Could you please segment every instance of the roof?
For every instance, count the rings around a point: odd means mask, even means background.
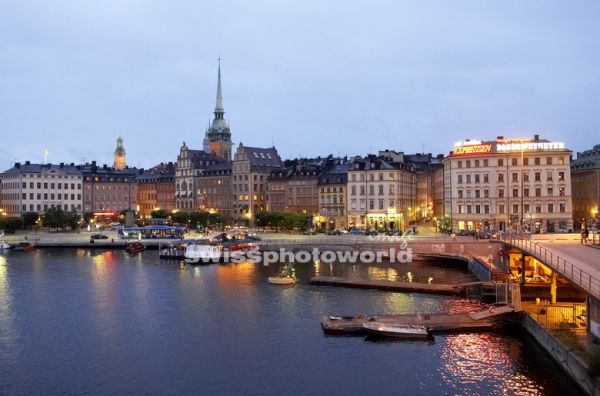
[[[255,147],[241,146],[249,161],[252,165],[256,165],[278,167],[282,166],[282,162],[279,156],[275,147],[267,148],[259,148]]]
[[[17,163],[11,168],[5,171],[4,173],[41,173],[46,172],[52,170],[66,174],[71,175],[77,175],[81,177],[82,173],[79,168],[73,164],[57,164],[59,165],[51,164],[33,164],[28,161],[24,163]]]
[[[202,171],[201,176],[211,176],[227,174],[231,173],[232,169],[232,166],[230,162],[224,161],[222,161],[215,164],[211,165]]]

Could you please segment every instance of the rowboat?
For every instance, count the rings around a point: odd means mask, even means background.
[[[421,325],[416,325],[398,324],[378,322],[376,321],[372,321],[363,323],[362,327],[367,334],[375,336],[393,338],[412,340],[423,340],[430,339],[432,336],[430,329]]]

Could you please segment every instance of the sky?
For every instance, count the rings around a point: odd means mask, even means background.
[[[182,142],[199,150],[215,104],[218,56],[222,58],[223,100],[234,143],[260,147],[276,146],[282,158],[335,155],[362,155],[384,149],[408,152],[448,153],[454,142],[467,138],[528,137],[539,134],[544,138],[563,142],[576,153],[600,143],[600,1],[556,1],[383,1],[263,0],[243,1],[145,0],[65,1],[0,0],[0,168],[7,169],[16,161],[42,162],[47,147],[50,162],[111,162],[117,136],[123,136],[129,166],[149,167],[161,162],[176,160]]]

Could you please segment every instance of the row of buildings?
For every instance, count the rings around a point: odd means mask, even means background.
[[[455,143],[447,155],[411,154],[387,150],[363,157],[333,157],[305,158],[282,161],[275,147],[259,148],[239,143],[234,151],[230,127],[225,118],[219,64],[216,103],[212,122],[206,130],[202,149],[192,149],[183,142],[175,162],[165,162],[147,170],[127,167],[123,139],[118,138],[112,166],[98,165],[94,162],[82,164],[46,164],[18,163],[0,175],[0,207],[5,215],[18,216],[26,212],[42,212],[53,206],[85,213],[104,215],[130,210],[145,218],[158,208],[167,211],[206,211],[226,214],[234,221],[253,221],[256,214],[264,211],[308,214],[317,228],[328,229],[358,227],[384,230],[401,229],[415,221],[432,220],[454,230],[527,230],[540,232],[567,231],[595,222],[600,198],[600,145],[581,153],[572,161],[572,152],[559,142],[551,142],[537,136],[518,139],[501,137],[489,141],[467,140]]]

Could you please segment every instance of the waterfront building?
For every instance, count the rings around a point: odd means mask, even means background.
[[[580,230],[582,226],[593,227],[597,227],[600,225],[598,219],[598,212],[600,205],[600,144],[593,146],[592,149],[577,153],[576,159],[572,161],[571,170],[573,214],[575,225],[575,230]]]
[[[434,217],[440,217],[443,213],[443,154],[434,157],[431,153],[425,154],[418,153],[416,154],[405,154],[403,159],[405,163],[411,163],[417,175],[416,202],[416,217],[418,221],[426,220],[430,220]]]
[[[346,187],[348,175],[348,171],[353,165],[345,159],[332,159],[328,164],[320,176],[318,184],[319,194],[319,215],[316,224],[320,229],[332,230],[338,228],[344,229],[347,228],[346,206]]]
[[[570,163],[571,151],[564,147],[564,143],[545,140],[536,135],[532,138],[508,139],[501,136],[491,141],[467,140],[455,143],[454,148],[444,160],[445,213],[450,219],[453,232],[465,230],[483,231],[502,230],[541,232],[569,231],[573,229],[571,198]]]
[[[200,171],[199,175],[196,179],[198,200],[198,210],[214,213],[220,213],[228,215],[233,215],[231,178],[232,168],[232,162],[222,160]]]
[[[360,228],[381,230],[402,229],[412,222],[416,220],[416,189],[417,177],[412,165],[401,162],[393,162],[394,158],[387,159],[370,154],[367,158],[354,158],[352,166],[348,171],[346,194],[348,226]]]
[[[138,212],[141,217],[146,217],[150,216],[152,211],[161,209],[171,213],[175,208],[175,165],[171,162],[167,163],[162,163],[140,174],[136,177],[137,183],[137,205],[140,207]]]
[[[98,166],[94,160],[93,162],[78,166],[83,176],[83,211],[86,213],[118,214],[123,211],[130,210],[137,211],[137,183],[136,179],[139,173],[144,171],[136,168],[130,168],[126,167],[122,171],[107,165]]]
[[[175,175],[175,197],[176,209],[188,212],[199,210],[201,205],[197,185],[197,180],[201,175],[204,170],[223,161],[217,157],[202,150],[193,150],[188,148],[184,141],[177,159]]]
[[[232,144],[230,128],[224,117],[225,112],[224,111],[222,93],[220,59],[219,61],[217,90],[216,103],[214,113],[214,118],[210,126],[207,128],[204,141],[204,151],[217,157],[230,163],[232,154]]]
[[[121,171],[125,170],[126,166],[126,153],[123,146],[123,140],[120,136],[117,140],[117,145],[114,153],[114,157],[113,168],[117,170]]]
[[[284,162],[284,168],[274,170],[268,178],[268,210],[273,212],[292,213],[302,213],[314,217],[318,215],[318,178],[322,170],[322,165],[326,160],[320,158],[316,159],[298,159]]]
[[[268,202],[268,184],[267,180],[272,171],[282,167],[282,162],[275,147],[265,148],[248,147],[240,143],[235,154],[232,169],[232,188],[234,219],[246,219],[252,224],[255,213],[267,210]]]
[[[9,216],[19,216],[27,212],[35,212],[42,213],[52,207],[59,207],[66,211],[73,211],[82,212],[82,172],[73,164],[32,164],[29,160],[24,163],[15,163],[13,167],[3,172],[0,176],[1,181],[2,209]]]

